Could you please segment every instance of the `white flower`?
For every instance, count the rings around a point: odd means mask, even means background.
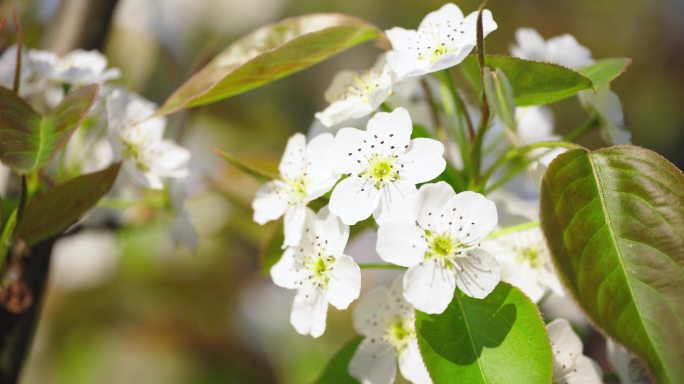
[[[550,339],[553,358],[553,383],[562,384],[585,384],[602,383],[602,373],[600,367],[590,358],[582,354],[582,342],[572,329],[568,321],[559,317],[545,326]]]
[[[372,212],[378,222],[382,222],[390,214],[396,214],[409,205],[416,192],[416,184],[426,182],[435,178],[445,169],[446,163],[442,155],[444,150],[442,144],[435,140],[424,138],[410,139],[412,124],[410,116],[404,108],[398,108],[390,113],[382,112],[374,115],[368,123],[366,132],[352,128],[342,128],[335,137],[335,164],[340,173],[350,175],[338,184],[333,191],[330,200],[330,211],[340,217],[345,224],[350,225],[367,218]]]
[[[623,112],[619,98],[614,92],[610,90],[610,86],[607,84],[600,87],[595,91],[589,90],[582,91],[578,94],[580,102],[586,109],[595,111],[599,115],[601,128],[601,135],[604,141],[613,145],[627,144],[631,143],[631,133],[626,129]]]
[[[107,69],[108,62],[106,57],[99,52],[94,50],[90,51],[76,50],[68,53],[61,58],[51,52],[45,51],[37,51],[33,50],[28,53],[29,58],[35,71],[44,77],[54,82],[69,84],[73,86],[84,85],[94,83],[100,84],[120,77],[120,70],[113,68]]]
[[[391,289],[384,287],[378,287],[368,293],[361,298],[354,311],[353,322],[355,330],[365,337],[357,349],[350,362],[349,369],[350,374],[364,384],[389,384],[394,382],[398,363],[402,376],[413,383],[432,383],[419,351],[414,324],[414,308],[402,298],[401,276],[394,281]]]
[[[343,254],[349,235],[349,228],[336,217],[330,214],[327,208],[323,208],[317,215],[309,208],[305,208],[304,232],[298,245],[286,248],[281,258],[271,269],[271,277],[276,285],[290,289],[298,289],[294,299],[290,320],[297,332],[317,337],[323,334],[326,326],[327,308],[328,302],[339,309],[346,309],[352,301],[359,297],[360,289],[360,268],[351,257]]]
[[[394,220],[380,226],[378,233],[377,251],[381,258],[388,262],[408,268],[403,280],[404,296],[409,303],[419,310],[431,314],[442,313],[453,299],[456,286],[470,297],[484,298],[493,290],[500,280],[500,271],[496,260],[486,251],[479,247],[479,243],[495,228],[498,218],[495,204],[480,194],[468,191],[455,194],[451,186],[444,182],[439,182],[434,184],[426,184],[419,190],[414,215],[404,220]]]
[[[262,224],[276,219],[284,215],[284,228],[285,238],[284,245],[291,246],[298,244],[302,233],[307,203],[318,198],[330,190],[340,176],[332,170],[330,163],[327,159],[332,148],[334,140],[332,134],[321,134],[312,139],[307,145],[305,136],[298,132],[289,139],[279,166],[280,179],[274,180],[263,185],[257,192],[252,205],[254,212],[253,218],[255,222]]]
[[[501,266],[501,279],[518,287],[534,302],[539,301],[548,288],[558,295],[564,296],[564,291],[553,268],[541,229],[537,227],[502,235],[490,240],[485,240],[482,244],[482,248],[495,255]]]
[[[530,107],[522,107],[516,108],[515,115],[517,126],[517,136],[520,145],[527,145],[544,141],[558,141],[562,139],[561,136],[554,134],[554,117],[552,112],[548,107],[542,106],[532,106]],[[554,148],[548,149],[540,148],[529,152],[528,157],[536,159],[528,167],[528,175],[532,178],[534,190],[539,190],[544,172],[553,159],[567,150],[563,148]]]
[[[476,46],[476,28],[478,13],[474,11],[465,18],[456,4],[447,3],[438,10],[430,13],[423,19],[417,30],[408,30],[398,27],[385,31],[394,49],[387,54],[388,63],[398,78],[422,75],[451,67],[460,63]],[[482,15],[484,36],[495,30],[497,26],[489,10],[484,10]]]
[[[110,133],[110,139],[116,158],[123,158],[123,169],[135,183],[148,188],[159,189],[163,188],[162,178],[179,178],[186,177],[189,172],[187,167],[190,159],[190,152],[172,141],[163,138],[166,123],[166,119],[162,117],[151,117],[156,109],[156,105],[132,93],[117,89],[110,94],[107,99],[107,116]]]
[[[510,50],[512,55],[520,58],[557,64],[574,69],[593,64],[592,55],[589,49],[579,44],[572,35],[566,34],[558,36],[545,40],[536,30],[529,28],[519,28],[515,33],[517,45],[512,46]]]
[[[325,98],[331,104],[321,112],[316,113],[315,117],[320,120],[323,125],[330,127],[351,119],[357,119],[370,114],[384,102],[392,91],[392,77],[384,55],[378,59],[373,67],[363,72],[343,71],[336,75],[325,94]]]
[[[579,44],[573,36],[566,34],[545,40],[535,29],[521,28],[516,31],[517,46],[511,46],[511,54],[518,57],[558,64],[573,69],[581,68],[593,64],[592,54],[589,49]],[[595,91],[585,90],[578,93],[580,101],[584,108],[595,111],[600,117],[601,135],[606,142],[616,145],[630,143],[631,137],[630,132],[626,130],[623,113],[618,96],[610,90],[610,86],[606,84]]]
[[[640,360],[611,339],[607,337],[606,348],[606,353],[607,357],[620,379],[620,384],[646,384],[651,382],[648,377],[648,373]]]

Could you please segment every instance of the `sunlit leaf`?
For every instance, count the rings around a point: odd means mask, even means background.
[[[118,163],[101,171],[80,176],[70,180],[34,197],[29,201],[18,229],[18,237],[23,238],[28,244],[32,245],[48,237],[58,234],[76,222],[79,218],[93,207],[111,188],[117,176],[120,167]]]
[[[430,315],[416,311],[416,328],[420,350],[431,377],[435,383],[551,383],[552,359],[549,341],[541,318],[537,308],[522,292],[506,283],[502,282],[484,299],[475,299],[458,292],[444,313],[437,315]]]
[[[548,168],[543,180],[541,198],[542,226],[559,273],[566,286],[584,311],[600,329],[647,361],[658,383],[684,383],[684,248],[684,176],[676,167],[654,152],[634,146],[618,146],[592,152],[582,149],[572,150],[557,157]]]
[[[582,90],[592,88],[593,84],[591,80],[572,70],[558,65],[533,61],[512,57],[496,55],[486,55],[486,65],[492,69],[497,68],[504,72],[511,84],[515,98],[516,106],[542,105],[558,101],[571,96]]]
[[[157,114],[168,114],[186,108],[202,105],[236,95],[299,71],[309,67],[355,45],[380,36],[377,28],[358,18],[341,14],[312,14],[288,19],[263,27],[241,38],[221,53],[206,66],[188,80],[167,99]]]
[[[97,95],[99,87],[95,84],[82,87],[68,94],[58,106],[46,115],[42,117],[25,102],[10,90],[0,87],[0,157],[4,164],[20,174],[25,174],[33,172],[43,167],[61,147],[65,145],[73,133],[90,109]]]
[[[349,375],[348,368],[350,362],[358,346],[364,338],[361,337],[356,337],[345,344],[341,350],[336,354],[326,367],[324,371],[315,384],[358,384],[358,381]]]
[[[578,72],[592,81],[594,88],[596,88],[612,81],[626,71],[632,60],[628,58],[609,58],[596,61],[594,64],[579,69]]]

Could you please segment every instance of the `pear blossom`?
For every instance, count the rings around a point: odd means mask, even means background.
[[[392,76],[383,54],[378,59],[372,68],[362,72],[344,71],[338,73],[325,93],[325,98],[331,104],[321,112],[316,113],[315,117],[326,127],[330,127],[351,119],[357,119],[370,114],[375,110],[385,101],[392,91]]]
[[[431,73],[457,65],[476,47],[476,28],[478,12],[473,12],[465,17],[457,5],[449,3],[425,16],[417,30],[409,30],[398,27],[387,30],[386,34],[392,45],[393,50],[387,53],[388,64],[399,79]],[[497,29],[497,25],[494,21],[490,10],[484,10],[482,14],[484,36]]]
[[[163,138],[166,122],[165,117],[152,117],[157,106],[137,95],[117,88],[107,98],[107,117],[110,133],[110,142],[115,153],[115,158],[123,160],[123,169],[135,183],[146,188],[159,189],[163,188],[162,178],[184,178],[190,173],[187,167],[190,159],[190,152],[172,141]]]
[[[349,227],[345,225],[335,216],[330,214],[327,208],[321,209],[317,215],[310,208],[305,208],[305,216],[303,234],[298,244],[286,248],[281,258],[271,269],[270,274],[275,284],[284,288],[297,290],[289,320],[297,332],[304,335],[308,334],[315,338],[320,336],[325,332],[328,302],[338,309],[345,309],[359,296],[361,275],[359,267],[350,256],[343,254],[349,235]]]
[[[31,61],[33,69],[40,75],[54,82],[76,86],[94,83],[101,84],[120,77],[120,71],[115,68],[107,68],[108,64],[107,58],[100,52],[93,50],[89,51],[77,50],[68,53],[62,57],[60,57],[49,51],[41,51],[33,50],[28,52],[29,60]]]
[[[383,286],[375,288],[360,299],[354,311],[353,318],[353,324],[356,331],[365,337],[355,352],[350,362],[349,373],[363,384],[389,384],[394,383],[398,364],[401,375],[413,383],[432,383],[419,351],[414,323],[415,316],[414,308],[402,298],[402,278],[398,277],[389,289]]]
[[[598,364],[588,357],[582,354],[582,342],[572,329],[569,322],[563,318],[559,318],[546,325],[546,329],[550,340],[553,359],[553,375],[552,382],[559,384],[585,384],[602,383],[602,373]]]
[[[565,66],[572,69],[578,69],[593,64],[592,54],[589,49],[579,44],[573,36],[566,34],[545,40],[535,29],[521,28],[516,31],[517,45],[511,46],[511,55],[527,59],[549,62]],[[578,93],[580,101],[584,108],[599,114],[601,134],[605,141],[614,145],[630,143],[631,135],[625,125],[623,112],[618,96],[610,90],[610,85],[606,84],[595,90],[586,90]]]
[[[412,121],[405,108],[397,108],[391,113],[383,112],[377,113],[369,120],[366,132],[352,127],[339,130],[335,138],[334,161],[338,171],[349,176],[341,181],[334,189],[330,198],[330,211],[340,217],[345,224],[351,225],[373,214],[379,224],[392,214],[397,214],[410,205],[416,194],[416,184],[426,182],[433,179],[443,172],[447,163],[443,157],[444,146],[438,141],[426,138],[418,138],[411,140]]]
[[[482,242],[482,248],[495,255],[501,267],[501,279],[519,287],[533,302],[538,302],[549,289],[560,296],[564,296],[564,292],[559,280],[553,268],[543,235],[539,227],[509,233]]]
[[[442,313],[453,299],[456,286],[467,295],[476,298],[484,298],[493,290],[500,280],[500,271],[498,263],[490,254],[478,245],[496,226],[498,218],[495,204],[478,193],[467,191],[456,194],[446,182],[437,183],[423,185],[418,192],[417,201],[413,214],[402,220],[398,219],[387,222],[379,228],[376,249],[381,258],[387,262],[409,268],[403,279],[403,290],[405,299],[417,309],[430,314]]]
[[[253,218],[255,222],[262,224],[276,219],[284,215],[284,245],[293,246],[299,243],[305,219],[306,205],[328,192],[339,178],[339,174],[334,171],[328,158],[334,141],[333,136],[328,133],[318,135],[307,144],[305,135],[297,133],[289,139],[279,166],[280,178],[264,184],[257,192],[252,205],[254,212]]]

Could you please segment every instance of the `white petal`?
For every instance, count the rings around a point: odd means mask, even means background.
[[[459,7],[452,3],[447,3],[437,10],[429,13],[425,16],[418,28],[419,30],[433,28],[435,26],[449,22],[453,24],[457,24],[461,22],[464,17],[462,12]]]
[[[462,270],[456,272],[457,277],[456,284],[462,292],[471,297],[481,299],[487,296],[498,284],[500,280],[500,268],[496,260],[489,253],[482,249],[476,248],[468,251],[466,258],[461,258],[456,261]]]
[[[384,185],[380,193],[380,198],[378,207],[373,213],[376,222],[380,225],[404,217],[412,217],[414,214],[417,194],[417,190],[414,183],[401,180]]]
[[[522,144],[529,144],[550,139],[553,134],[554,120],[553,112],[547,106],[531,106],[529,107],[520,107],[515,109],[515,117],[517,124],[517,132]]]
[[[123,168],[125,172],[135,184],[145,188],[156,189],[163,189],[164,185],[162,179],[158,175],[148,172],[144,172],[137,167],[134,163],[127,161],[123,161]]]
[[[369,121],[367,127],[367,131],[369,135],[381,135],[385,136],[389,134],[393,134],[394,145],[399,148],[409,144],[411,134],[413,128],[411,118],[408,112],[405,108],[399,107],[390,112],[377,112]]]
[[[285,193],[279,191],[279,186],[277,182],[272,181],[261,186],[257,191],[256,196],[252,204],[252,207],[254,211],[253,220],[259,224],[263,225],[265,223],[276,219],[283,215],[288,206],[288,202]]]
[[[333,166],[334,157],[331,155],[334,147],[334,138],[332,134],[328,133],[324,133],[317,136],[310,141],[306,148],[306,154],[309,164],[307,174],[309,181],[307,188],[307,201],[313,200],[328,192],[332,188],[339,177],[338,173],[334,171]]]
[[[343,96],[346,92],[348,86],[354,84],[354,77],[356,74],[356,72],[348,70],[344,70],[339,72],[334,76],[332,81],[327,90],[325,91],[324,96],[327,102],[332,103],[340,99],[340,96]]]
[[[511,53],[513,56],[529,60],[544,61],[547,56],[546,42],[542,36],[535,30],[531,28],[519,28],[515,34],[516,41],[518,45],[511,47]]]
[[[498,220],[498,215],[495,203],[482,195],[471,191],[464,191],[453,197],[443,209],[444,214],[453,218],[452,233],[458,240],[465,244],[476,244],[483,239],[496,227]]]
[[[469,55],[476,45],[474,44],[465,44],[458,48],[455,52],[441,56],[434,63],[429,66],[428,71],[430,72],[434,72],[449,68],[459,64]]]
[[[274,284],[284,288],[291,289],[299,288],[299,283],[304,277],[303,270],[299,265],[298,261],[295,258],[295,250],[287,247],[280,259],[270,268],[270,274]]]
[[[568,370],[575,365],[577,357],[582,355],[582,342],[572,329],[570,324],[566,319],[558,318],[545,326],[551,343],[553,357],[554,373],[563,371]]]
[[[283,156],[279,165],[279,171],[282,176],[291,179],[295,179],[301,175],[306,169],[306,157],[305,153],[306,147],[306,136],[300,133],[296,133],[288,139],[288,141]]]
[[[602,377],[603,375],[599,365],[591,359],[583,355],[579,355],[573,369],[568,372],[561,378],[554,380],[555,383],[564,384],[602,384],[603,382]]]
[[[330,278],[327,297],[329,302],[338,309],[342,310],[347,308],[351,302],[358,298],[360,293],[361,279],[361,273],[359,267],[350,256],[342,255],[336,259],[333,269],[330,273]]]
[[[348,98],[335,101],[322,111],[315,114],[315,116],[321,123],[327,127],[331,127],[349,120],[356,119],[370,114],[374,109],[371,105],[358,98]]]
[[[354,174],[359,173],[367,164],[366,158],[367,154],[365,150],[366,146],[364,142],[367,133],[355,128],[341,128],[335,136],[334,148],[332,153],[335,170],[341,174],[345,174],[349,173]]]
[[[328,206],[326,206],[319,211],[317,215],[317,219],[314,224],[314,231],[316,235],[320,237],[320,241],[325,243],[327,251],[330,255],[336,257],[343,254],[346,245],[349,237],[349,227],[341,222],[341,220],[336,216],[330,213]]]
[[[189,174],[188,165],[190,158],[190,152],[186,149],[169,140],[164,140],[155,144],[154,147],[154,151],[158,154],[152,158],[152,162],[150,165],[150,171],[161,177],[171,177],[178,178],[185,177]]]
[[[585,47],[579,44],[573,36],[568,34],[561,35],[551,38],[547,41],[547,51],[548,55],[547,60],[553,63],[559,64],[566,67],[574,69],[589,65],[593,62],[591,51]]]
[[[405,299],[417,309],[426,313],[435,314],[441,313],[446,309],[453,298],[454,292],[456,285],[456,279],[452,271],[441,267],[433,260],[427,260],[420,264],[409,268],[404,277],[403,281],[404,295]]]
[[[428,228],[428,223],[432,227],[434,227],[437,232],[441,232],[440,221],[436,219],[440,214],[450,199],[456,195],[452,187],[445,182],[441,181],[436,183],[425,184],[418,190],[417,205],[417,223],[423,228]]]
[[[400,160],[404,167],[401,170],[400,177],[416,184],[429,181],[440,175],[444,170],[446,166],[446,162],[443,157],[444,149],[443,145],[438,141],[427,138],[416,138],[410,142],[407,152],[402,156]]]
[[[327,307],[328,305],[325,294],[322,290],[314,288],[315,289],[301,289],[294,298],[290,320],[291,323],[297,332],[304,335],[308,334],[315,338],[321,336],[324,332],[326,327]]]
[[[338,183],[331,195],[329,203],[329,209],[335,215],[341,218],[342,222],[348,225],[353,225],[360,221],[369,217],[378,205],[380,197],[380,192],[366,181],[366,179],[352,175]]]
[[[463,21],[462,29],[465,33],[461,35],[461,40],[458,42],[466,46],[472,46],[468,51],[469,53],[476,44],[476,29],[478,16],[478,12],[476,11],[466,16]],[[483,37],[486,37],[490,33],[499,28],[493,18],[491,11],[485,9],[482,13],[483,31]]]
[[[284,221],[284,245],[289,246],[294,246],[299,245],[302,234],[307,211],[309,209],[303,204],[296,204],[288,207],[285,212]]]
[[[349,369],[350,375],[365,384],[390,384],[394,382],[396,374],[396,358],[394,350],[388,343],[378,340],[373,340],[366,338],[360,344],[350,362]]]
[[[379,256],[385,261],[394,264],[406,267],[410,267],[415,265],[422,261],[428,246],[422,236],[423,232],[414,222],[408,221],[391,221],[380,226],[378,230],[376,249]]]
[[[355,306],[353,314],[353,325],[355,330],[359,333],[367,337],[381,337],[386,330],[386,324],[396,316],[396,312],[393,301],[391,299],[390,290],[384,286],[378,286],[364,295]]]
[[[430,384],[432,381],[425,365],[422,359],[416,338],[412,337],[409,341],[406,347],[400,354],[398,360],[399,369],[403,377],[415,384]]]

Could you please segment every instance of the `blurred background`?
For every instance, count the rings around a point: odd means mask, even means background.
[[[260,270],[259,255],[278,225],[258,226],[252,222],[250,204],[257,184],[207,151],[212,145],[248,161],[275,167],[290,134],[308,131],[314,114],[326,105],[322,95],[335,73],[342,69],[362,69],[373,63],[379,50],[368,42],[304,72],[228,100],[171,117],[171,130],[183,145],[193,150],[192,177],[188,210],[201,239],[196,253],[174,248],[167,217],[145,217],[145,212],[134,212],[142,219],[118,232],[88,230],[57,244],[42,316],[21,382],[26,384],[137,383],[307,383],[316,379],[329,359],[353,334],[349,312],[329,311],[328,331],[318,340],[296,334],[288,320],[293,293],[274,286]],[[16,8],[23,25],[26,46],[64,53],[77,47],[102,50],[122,73],[120,84],[161,103],[180,83],[236,38],[264,24],[290,16],[316,12],[340,12],[359,16],[385,29],[395,26],[415,28],[425,14],[440,7],[443,1],[243,0],[25,0],[1,2],[0,12],[7,16]],[[684,0],[577,0],[573,1],[539,0],[493,1],[489,3],[500,28],[486,39],[489,53],[507,53],[517,27],[534,27],[546,38],[570,32],[598,58],[628,56],[634,60],[630,67],[612,86],[621,99],[634,143],[657,151],[682,168],[684,160]],[[575,97],[554,106],[558,131],[567,132],[586,119]],[[363,234],[351,244],[348,253],[363,261],[376,262],[372,234]],[[393,272],[363,271],[363,289],[391,280]],[[478,8],[478,1],[462,0],[457,3],[466,14]],[[581,143],[593,147],[601,145],[597,135],[588,135]],[[0,43],[3,47],[13,42],[10,22]]]

